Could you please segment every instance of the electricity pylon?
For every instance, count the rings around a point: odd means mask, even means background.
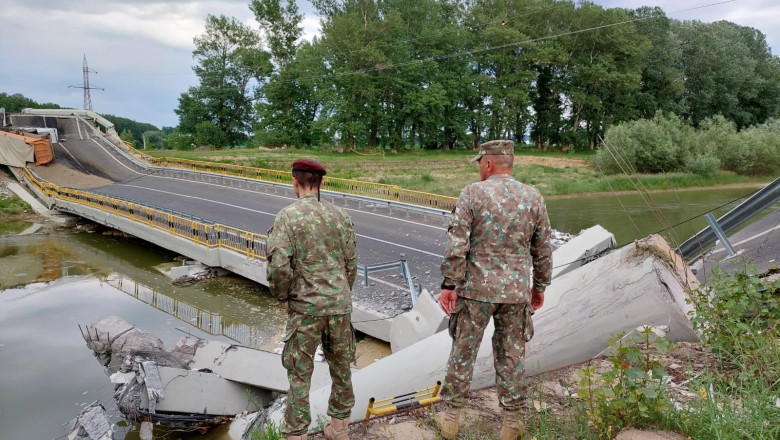
[[[86,56],[84,53],[83,64],[83,85],[72,85],[68,88],[80,88],[84,90],[84,99],[83,106],[84,110],[92,110],[92,105],[90,91],[92,89],[106,90],[105,89],[97,86],[90,86],[89,79],[89,72],[91,71],[97,74],[97,71],[91,70],[88,67]]]

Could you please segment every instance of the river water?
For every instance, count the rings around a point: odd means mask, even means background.
[[[113,404],[113,388],[104,369],[85,346],[79,328],[110,315],[118,315],[132,324],[157,336],[171,349],[185,333],[216,340],[232,341],[267,350],[274,350],[283,330],[286,316],[264,287],[238,277],[221,277],[186,286],[175,286],[160,270],[179,264],[175,254],[133,238],[82,232],[57,232],[46,236],[0,237],[0,404],[0,439],[58,439],[67,434],[65,425],[85,405],[100,399],[117,424],[116,439],[138,439],[138,428],[123,423]],[[554,229],[575,233],[599,223],[613,233],[620,245],[720,207],[715,213],[719,216],[737,204],[752,189],[723,189],[652,194],[652,203],[638,195],[552,199],[547,202]],[[666,238],[683,240],[707,224],[700,216],[693,223],[678,226],[673,233],[664,232]],[[164,432],[156,429],[154,438],[223,438],[220,430],[205,435]],[[387,354],[380,350],[366,355],[380,357]]]

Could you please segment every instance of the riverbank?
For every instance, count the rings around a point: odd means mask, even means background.
[[[2,172],[0,175],[0,237],[7,235],[15,235],[24,231],[32,225],[36,223],[43,224],[48,224],[50,220],[45,217],[34,212],[30,205],[21,200],[8,189],[7,184],[11,180],[3,180]]]
[[[328,176],[397,186],[405,189],[456,197],[465,185],[479,180],[478,169],[468,162],[474,153],[466,150],[448,151],[422,151],[391,153],[364,153],[358,152],[340,153],[315,150],[274,149],[186,150],[144,150],[147,154],[159,158],[167,157],[288,171],[293,161],[301,157],[312,157],[323,163],[328,170]],[[512,174],[517,180],[537,187],[546,198],[568,196],[575,197],[585,194],[610,194],[642,190],[675,190],[718,187],[724,185],[743,185],[759,187],[771,181],[772,177],[748,177],[729,172],[720,172],[707,178],[691,174],[679,173],[629,175],[604,175],[591,165],[594,156],[592,152],[569,154],[522,149],[517,152]]]

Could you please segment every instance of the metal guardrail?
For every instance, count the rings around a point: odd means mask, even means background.
[[[780,201],[780,176],[772,182],[739,205],[718,219],[717,222],[723,232],[727,233],[736,228],[766,208],[779,201]],[[700,231],[680,245],[676,250],[681,255],[685,258],[689,258],[695,256],[699,250],[702,250],[717,240],[718,236],[714,230],[708,226]]]
[[[251,259],[266,259],[267,253],[267,236],[220,224],[209,224],[163,211],[159,209],[128,201],[87,191],[61,187],[38,179],[30,170],[24,167],[25,179],[31,184],[35,186],[46,196],[78,204],[126,218],[131,220],[185,239],[209,248],[226,248],[240,253]]]
[[[350,194],[413,205],[445,211],[452,211],[458,198],[417,191],[404,189],[397,186],[330,177],[325,176],[323,180],[322,190]],[[153,158],[123,143],[129,153],[155,166],[181,168],[195,171],[208,172],[277,183],[290,183],[292,179],[292,173],[288,171],[273,170],[221,163],[198,161],[176,158]]]
[[[408,283],[412,305],[415,305],[418,298],[421,292],[421,285],[414,285],[408,263],[404,258],[400,260],[395,262],[374,264],[375,265],[366,265],[358,264],[357,270],[363,273],[364,283],[365,287],[369,285],[369,273],[374,272],[395,269],[399,269],[403,277],[404,281]]]

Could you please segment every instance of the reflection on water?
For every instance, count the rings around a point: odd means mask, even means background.
[[[231,317],[200,308],[183,301],[158,292],[133,280],[118,274],[112,274],[103,280],[108,284],[125,293],[145,303],[201,330],[213,336],[224,336],[244,346],[268,350],[270,344],[275,344],[275,341],[270,341],[266,333],[259,328],[237,320]]]
[[[65,423],[93,401],[100,400],[106,408],[113,423],[118,424],[115,438],[129,440],[139,439],[139,427],[125,424],[115,405],[112,385],[103,366],[97,362],[83,340],[79,328],[114,314],[161,339],[170,351],[185,333],[202,338],[238,344],[271,351],[283,337],[287,316],[265,287],[238,276],[219,277],[184,286],[174,284],[159,270],[174,263],[178,255],[139,240],[93,234],[73,234],[61,233],[46,236],[0,237],[0,371],[14,373],[0,375],[0,439],[56,439],[66,434]],[[388,344],[364,336],[358,343],[358,361],[360,368],[390,354]],[[155,438],[173,438],[226,439],[226,428],[215,429],[206,434],[169,432],[155,426]]]

